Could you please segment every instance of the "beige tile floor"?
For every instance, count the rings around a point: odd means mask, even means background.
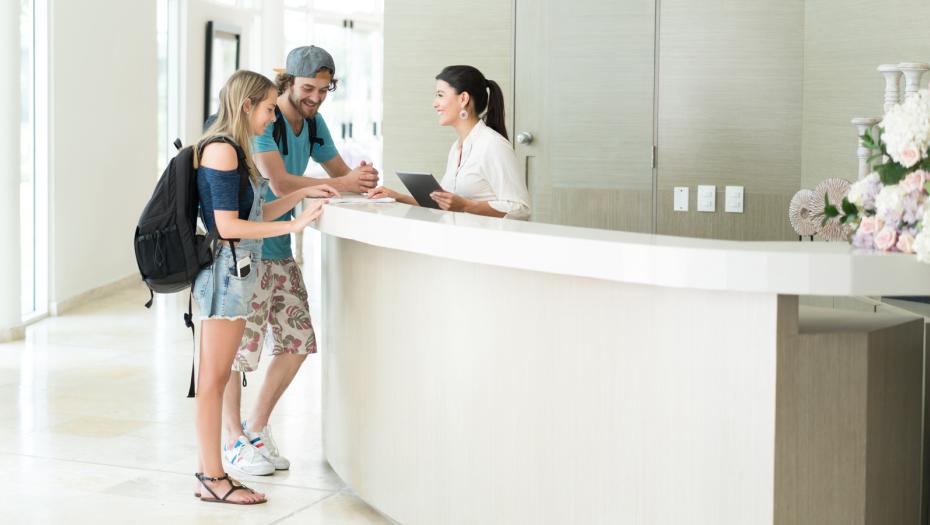
[[[142,306],[148,296],[143,287],[126,289],[57,318],[50,318],[28,328],[25,341],[0,345],[0,422],[5,444],[0,450],[0,523],[67,523],[326,524],[353,525],[394,523],[357,498],[325,461],[320,432],[320,356],[310,356],[271,419],[280,449],[292,460],[292,470],[245,481],[268,494],[269,503],[251,508],[203,503],[192,497],[195,450],[193,443],[193,401],[186,398],[191,364],[191,333],[185,330],[180,315],[187,298],[161,297],[151,311]],[[244,393],[244,405],[248,407],[262,378],[260,372],[253,374]]]

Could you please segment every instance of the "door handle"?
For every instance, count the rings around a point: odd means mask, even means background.
[[[527,145],[531,144],[533,142],[534,138],[533,134],[529,132],[519,132],[516,137],[516,142],[520,144]]]

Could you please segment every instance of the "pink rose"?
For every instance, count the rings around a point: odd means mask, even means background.
[[[906,167],[911,167],[917,163],[920,157],[920,153],[915,148],[909,148],[904,150],[899,153],[900,161],[901,164]]]
[[[896,248],[901,252],[906,253],[914,253],[913,245],[914,237],[908,233],[905,232],[900,235],[896,244]]]
[[[879,229],[878,219],[873,216],[871,217],[866,217],[862,218],[859,227],[857,231],[861,232],[866,235],[873,234]]]
[[[901,182],[901,186],[908,194],[922,189],[925,181],[925,173],[922,171],[917,171],[907,175]]]
[[[895,229],[890,227],[886,227],[877,234],[874,239],[875,246],[882,251],[889,251],[894,246],[897,239],[897,233]]]

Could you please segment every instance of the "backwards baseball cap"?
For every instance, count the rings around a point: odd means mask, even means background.
[[[335,75],[335,65],[332,56],[326,51],[319,47],[310,45],[296,48],[290,51],[287,57],[286,64],[285,73],[297,77],[305,77],[312,78],[322,69],[328,69],[334,77]]]

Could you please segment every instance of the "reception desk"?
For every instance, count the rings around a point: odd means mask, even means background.
[[[325,455],[336,472],[367,502],[405,525],[466,524],[672,524],[917,523],[921,513],[923,438],[924,317],[880,305],[845,311],[803,297],[930,295],[930,268],[907,256],[855,254],[845,244],[717,241],[584,229],[486,218],[394,204],[329,205],[316,228],[321,232],[322,295],[323,425]]]

